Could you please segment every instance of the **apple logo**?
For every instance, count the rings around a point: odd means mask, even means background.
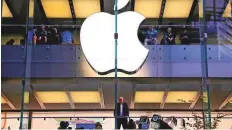
[[[80,32],[80,38],[82,49],[86,59],[92,68],[97,72],[102,75],[114,72],[115,64],[115,58],[114,60],[115,52],[115,43],[114,39],[115,25],[115,16],[104,12],[99,12],[101,13],[96,13],[91,15],[86,19],[82,25]],[[133,74],[137,72],[141,67],[146,59],[148,54],[148,50],[141,44],[138,38],[137,32],[140,24],[145,18],[144,16],[136,12],[130,11],[118,14],[118,24],[117,22],[118,30],[118,54],[117,52],[118,71],[128,74]],[[119,2],[119,9],[126,5],[125,2]],[[128,4],[129,0],[126,0]]]

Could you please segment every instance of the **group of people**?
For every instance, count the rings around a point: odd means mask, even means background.
[[[136,123],[132,120],[134,119],[130,119],[128,123],[129,113],[129,108],[127,104],[127,103],[124,102],[124,98],[122,97],[120,97],[118,102],[117,105],[117,113],[115,110],[114,114],[115,112],[115,117],[117,118],[117,122],[116,129],[120,129],[122,125],[123,129],[136,129]],[[156,119],[156,121],[152,120],[155,122],[159,122],[158,125],[159,123],[159,129],[172,129],[172,128],[169,124],[169,123],[173,124],[172,123],[176,126],[177,124],[177,122],[176,118],[172,117],[165,120],[164,121],[160,119],[160,117]],[[144,129],[144,127],[140,122],[138,125],[138,129]],[[153,123],[148,127],[155,127],[154,124],[158,124],[157,123]]]
[[[129,123],[128,121],[129,115],[129,108],[126,102],[124,102],[124,98],[122,97],[120,97],[117,104],[117,108],[114,112],[114,116],[115,116],[117,120],[117,124],[115,129],[121,129],[121,126],[124,129],[144,129],[144,127],[140,122],[136,128],[136,124],[133,119],[129,119]],[[162,129],[172,129],[172,128],[169,124],[171,120],[171,124],[177,125],[177,121],[176,118],[173,117],[165,119],[164,121],[160,119],[162,118],[154,113],[153,118],[153,122],[159,122],[159,128]],[[61,121],[58,130],[65,129],[72,129],[72,127],[69,127],[69,123],[64,121]],[[103,129],[101,123],[97,122],[95,125],[95,129]],[[152,128],[153,128],[155,124],[157,124],[158,123],[156,123],[150,124]],[[82,127],[78,128],[75,129],[85,129]],[[184,123],[183,121],[183,125],[184,127]],[[155,115],[157,116],[154,117],[154,115]]]
[[[144,33],[142,33],[146,35],[145,36],[144,45],[155,45],[159,43],[157,39],[158,31],[152,26],[150,26],[148,30]],[[160,42],[161,45],[172,45],[176,44],[175,40],[176,36],[171,27],[169,27],[166,32],[164,32],[162,40]],[[187,29],[185,29],[183,33],[180,35],[179,39],[181,42],[181,44],[186,45],[190,44],[190,39]]]
[[[32,30],[28,32],[28,42],[29,44],[38,45],[47,45],[56,44],[54,45],[61,44],[74,44],[74,38],[72,32],[68,30],[66,30],[62,32],[58,29],[58,26],[48,26],[42,25],[38,28],[35,28]],[[158,31],[153,27],[155,26],[150,26],[148,30],[142,33],[143,34],[145,35],[144,45],[154,45],[158,44],[165,45],[172,45],[176,44],[175,37],[176,39],[176,35],[171,27],[168,28],[166,32],[164,32],[162,40],[161,39],[160,44],[157,39]],[[190,37],[188,32],[186,28],[182,34],[181,33],[179,39],[181,42],[181,44],[186,45],[190,44]],[[14,43],[14,39],[10,39],[6,44],[7,45],[13,45]],[[23,42],[22,42],[23,44],[25,43]]]
[[[69,127],[69,123],[66,121],[62,121],[61,120],[60,125],[58,129],[59,130],[72,129],[72,127]],[[95,129],[102,129],[102,127],[101,123],[97,122],[95,125]],[[85,129],[82,127],[78,128],[75,129]]]
[[[118,102],[117,105],[117,111],[116,113],[116,109],[114,113],[116,117],[117,115],[117,122],[116,129],[120,129],[122,125],[123,129],[136,129],[136,124],[133,119],[130,119],[128,123],[129,112],[129,108],[127,104],[127,103],[124,102],[124,98],[122,97],[120,97]],[[142,129],[142,126],[140,125],[137,127],[140,129]]]
[[[58,26],[47,26],[47,27],[43,25],[42,24],[40,28],[36,28],[29,32],[28,35],[28,42],[33,44],[34,45],[44,45],[49,44],[47,45],[56,44],[73,44],[74,42],[73,33],[67,30],[63,32],[60,32],[58,28]]]

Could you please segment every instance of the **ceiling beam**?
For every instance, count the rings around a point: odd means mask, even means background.
[[[1,18],[2,18],[3,6],[3,0],[1,0]]]
[[[35,0],[34,3],[34,17],[38,17],[35,15],[39,15],[37,16],[41,15],[42,17],[42,23],[39,23],[40,24],[50,24],[50,22],[47,17],[44,9],[42,4],[41,0]],[[37,22],[38,20],[34,18],[34,23],[37,24],[38,24]],[[37,6],[37,11],[35,7]]]
[[[171,82],[170,79],[166,78],[139,78],[133,77],[131,78],[126,78],[128,79],[120,78],[119,78],[122,82],[127,83],[131,83],[133,82],[139,84],[165,84],[170,83],[177,84],[181,82],[181,83],[188,84],[197,84],[201,85],[201,78],[172,78]],[[76,84],[81,83],[81,80],[85,82],[91,81],[96,82],[105,81],[103,82],[108,82],[110,83],[113,79],[113,77],[101,78],[99,79],[98,77],[94,77],[92,78],[85,79],[83,78],[78,78],[80,79],[74,78],[63,78],[49,79],[43,78],[31,79],[31,83],[36,85],[43,84],[65,84],[68,82],[71,84]],[[232,78],[209,78],[208,80],[209,84],[228,84],[232,85]],[[2,84],[16,84],[21,85],[21,83],[22,79],[10,79],[2,78]]]
[[[13,16],[14,19],[18,19],[19,17],[14,9],[12,2],[13,1],[7,0],[5,0],[6,3],[10,11]],[[3,1],[4,0],[2,0],[2,1]]]
[[[100,0],[100,6],[101,12],[104,12],[104,0]]]
[[[172,85],[169,84],[164,93],[162,101],[160,105],[160,108],[163,109],[166,102],[167,97],[168,95],[168,91],[169,93],[170,87]]]
[[[24,112],[72,112],[76,111],[81,112],[90,112],[88,111],[103,112],[109,111],[111,112],[115,110],[113,109],[96,109],[92,108],[94,109],[49,109],[45,110],[39,109],[24,109]],[[134,111],[138,112],[138,111],[142,112],[146,111],[151,112],[155,112],[153,111],[158,112],[192,112],[192,110],[188,109],[131,109],[128,111]],[[231,109],[225,110],[211,109],[211,112],[230,112],[231,114],[232,110]],[[2,112],[19,112],[22,110],[18,109],[16,110],[2,110]],[[194,109],[195,112],[201,112],[207,110],[205,109]],[[85,117],[81,117],[79,118],[83,118]]]
[[[67,0],[69,1],[69,5],[72,17],[73,23],[74,24],[76,24],[76,15],[74,7],[73,0]]]
[[[39,96],[38,96],[36,91],[34,89],[32,85],[30,85],[30,88],[33,95],[39,104],[42,109],[46,109],[45,105],[44,104],[39,98]]]
[[[201,96],[202,92],[201,89],[200,89],[197,94],[193,101],[192,102],[189,107],[189,109],[193,109],[196,104],[198,100]]]
[[[135,4],[135,0],[130,0],[131,4],[131,11],[134,11]]]
[[[100,101],[101,99],[100,105],[102,109],[105,109],[104,96],[103,90],[102,86],[98,86],[98,90],[100,95]]]
[[[6,102],[9,106],[11,109],[16,110],[16,108],[12,103],[9,99],[8,101],[8,99],[1,91],[1,95],[3,99],[4,98]]]
[[[194,0],[190,11],[189,14],[189,15],[186,22],[189,23],[192,21],[194,14],[194,12],[198,4],[198,0]]]
[[[224,4],[223,2],[223,6],[221,10],[220,14],[221,18],[229,2],[229,0],[223,0]],[[231,0],[231,2],[232,2],[232,1]]]
[[[132,84],[132,93],[131,98],[130,109],[134,109],[135,105],[135,98],[136,88],[136,84]]]
[[[162,0],[161,6],[160,13],[158,21],[159,26],[161,23],[162,25],[163,19],[163,17],[166,4],[166,0]]]
[[[231,93],[220,106],[219,109],[220,110],[224,108],[229,102],[232,97],[232,93]]]
[[[65,88],[65,92],[68,98],[70,105],[72,109],[75,109],[75,104],[74,103],[71,95],[69,89]]]

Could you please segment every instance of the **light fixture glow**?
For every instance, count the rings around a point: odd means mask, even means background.
[[[5,99],[6,98],[1,97],[1,104],[6,104],[7,103]]]
[[[74,91],[70,92],[74,103],[99,103],[101,102],[100,97],[100,95],[98,91]]]
[[[6,3],[5,0],[3,0],[2,3],[3,4],[2,7],[2,17],[8,18],[12,18],[13,16],[9,9],[9,8]]]
[[[73,0],[74,10],[75,8],[75,13],[77,18],[85,18],[95,13],[101,12],[100,7],[100,0]]]
[[[164,16],[162,17],[167,18],[187,18],[189,15],[189,13],[191,9],[193,2],[193,0],[167,0],[166,3],[165,9],[164,12]],[[180,8],[177,7],[182,7]]]
[[[48,18],[72,18],[72,17],[69,4],[68,0],[41,0],[42,5],[44,9],[45,13]]]
[[[161,7],[162,0],[136,0],[135,5],[135,6],[134,10],[139,13],[146,17],[147,18],[159,18],[160,11]]]
[[[197,91],[169,91],[168,94],[166,101],[166,103],[191,103],[193,100],[194,102],[194,100],[198,93]]]
[[[41,91],[37,91],[36,93],[41,101],[41,102],[46,103],[69,103],[68,97],[67,96],[65,92],[61,91],[49,91],[51,92],[45,91],[47,92]]]
[[[153,91],[155,92],[149,91],[136,91],[135,96],[135,103],[161,103],[163,98],[164,92],[165,91]]]
[[[231,8],[231,1],[229,1],[224,11],[223,16],[223,17],[227,18],[231,18],[232,17]]]
[[[87,18],[82,25],[80,37],[81,39],[81,43],[83,51],[87,60],[94,69],[96,71],[100,73],[104,73],[114,69],[115,63],[114,65],[115,58],[114,60],[115,53],[114,30],[115,23],[114,16],[110,14],[106,13],[96,13]],[[118,15],[118,46],[118,69],[128,72],[134,72],[138,70],[145,60],[148,53],[148,51],[140,42],[137,35],[138,28],[140,24],[144,19],[144,16],[136,12],[128,11],[129,12],[122,13]]]

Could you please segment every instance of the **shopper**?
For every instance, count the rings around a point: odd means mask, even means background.
[[[102,129],[102,126],[100,122],[97,122],[95,125],[95,129]]]
[[[190,43],[189,39],[189,35],[187,29],[185,29],[183,33],[180,35],[179,40],[180,40],[182,45],[189,45]]]
[[[127,117],[129,117],[129,109],[127,103],[124,102],[124,98],[122,97],[119,98],[119,103],[117,103],[117,113],[115,112],[114,111],[115,115],[116,117],[117,115],[117,126],[116,124],[117,128],[115,129],[120,129],[120,128],[122,124],[123,129],[126,129],[127,125]]]

